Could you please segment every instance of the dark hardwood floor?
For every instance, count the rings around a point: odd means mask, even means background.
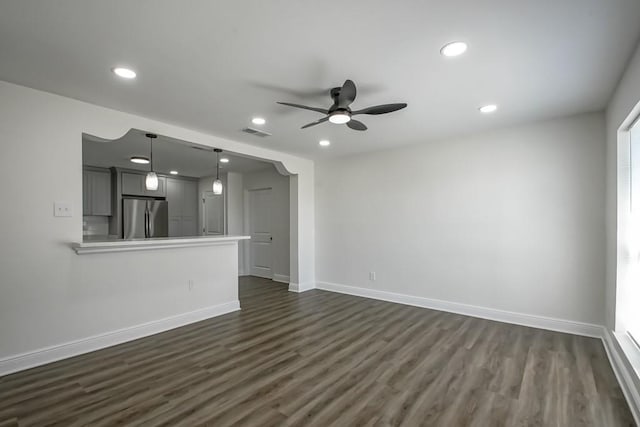
[[[475,318],[316,290],[300,294],[289,293],[286,286],[262,279],[243,278],[240,285],[241,311],[114,347],[0,378],[0,425],[171,425],[322,426],[395,425],[418,426],[633,426],[633,419],[599,340],[494,322]]]

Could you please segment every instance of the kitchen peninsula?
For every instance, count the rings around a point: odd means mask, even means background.
[[[46,354],[46,360],[55,360],[126,342],[218,316],[240,310],[238,294],[238,264],[239,254],[238,243],[250,237],[226,235],[135,239],[110,238],[90,240],[79,236],[71,246],[75,253],[70,262],[69,281],[77,284],[70,287],[74,299],[84,304],[81,309],[92,321],[77,322],[76,329],[80,340],[59,350],[54,350]],[[95,324],[102,319],[111,319],[108,329]],[[64,293],[61,298],[71,298]],[[66,312],[58,316],[70,316]]]

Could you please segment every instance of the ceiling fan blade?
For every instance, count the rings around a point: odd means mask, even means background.
[[[292,107],[304,109],[313,111],[325,114],[328,114],[328,110],[320,108],[307,106],[296,104],[284,102],[276,102],[279,104]]]
[[[305,125],[300,128],[303,129],[328,121],[329,117],[327,116],[316,121]]]
[[[362,122],[352,119],[350,121],[346,123],[348,127],[354,130],[363,131],[367,130],[367,127]]]
[[[408,105],[405,103],[396,103],[392,104],[387,104],[369,107],[353,112],[352,115],[362,114],[375,115],[383,114],[393,112],[404,108]]]
[[[355,100],[357,93],[355,83],[351,80],[347,79],[340,90],[340,93],[338,99],[338,105],[343,108],[347,107]]]

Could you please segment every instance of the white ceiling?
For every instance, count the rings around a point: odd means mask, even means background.
[[[604,108],[637,41],[640,30],[640,0],[548,0],[526,1],[502,0],[403,0],[306,1],[302,0],[193,0],[188,2],[161,0],[56,0],[12,0],[0,4],[0,79],[231,138],[312,158],[320,158],[417,143],[524,122]],[[357,133],[341,125],[324,124],[304,130],[299,127],[322,116],[316,113],[275,105],[278,100],[327,108],[331,98],[321,93],[341,84],[347,78],[353,79],[361,90],[353,108],[385,103],[408,102],[407,109],[383,116],[362,116],[370,131]],[[455,59],[441,57],[438,49],[453,39],[466,41],[470,46],[466,55]],[[263,128],[274,136],[262,139],[241,132],[254,114],[269,120]],[[139,72],[136,81],[121,81],[109,71],[116,65],[127,65]],[[488,117],[477,113],[478,106],[497,102],[500,111]],[[332,140],[331,148],[319,148],[316,142],[323,137]]]
[[[159,173],[168,174],[172,170],[178,171],[179,175],[199,178],[216,174],[216,154],[209,148],[202,147],[183,141],[160,135],[153,141],[153,152],[154,170]],[[121,138],[112,141],[100,139],[90,135],[83,135],[83,165],[106,167],[118,167],[146,171],[150,168],[149,164],[143,165],[130,162],[132,156],[150,157],[150,141],[142,130],[131,130]],[[221,163],[220,172],[231,172],[248,173],[268,169],[275,169],[274,164],[245,157],[229,152],[222,152],[220,158],[227,157],[230,163]]]

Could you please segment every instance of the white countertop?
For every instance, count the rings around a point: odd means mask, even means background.
[[[199,236],[164,238],[134,239],[129,240],[108,238],[101,239],[91,238],[79,243],[73,243],[72,247],[77,254],[85,254],[111,252],[133,251],[176,248],[206,246],[213,246],[223,244],[232,244],[236,243],[240,240],[246,240],[251,238],[249,236],[231,235],[221,235],[217,236]]]

